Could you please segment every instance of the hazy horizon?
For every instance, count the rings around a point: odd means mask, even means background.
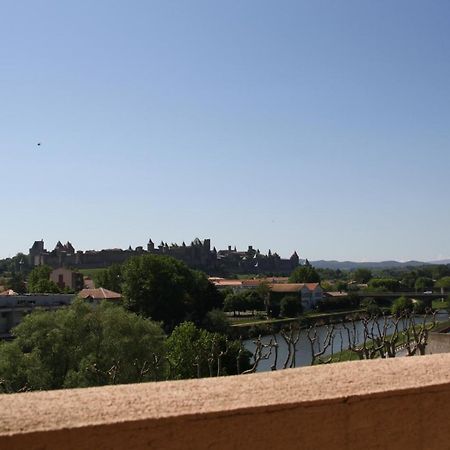
[[[3,199],[0,252],[2,258],[28,251],[34,241],[43,238],[49,250],[59,241],[71,241],[77,250],[146,245],[148,238],[178,243],[207,238],[219,249],[232,245],[244,250],[249,244],[265,253],[270,249],[288,258],[295,249],[301,258],[347,261],[430,261],[450,258],[449,168],[450,164],[450,3],[443,0],[427,3],[418,0],[380,1],[258,1],[217,3],[200,0],[194,2],[108,1],[62,3],[54,0],[2,3],[0,94],[0,146]]]

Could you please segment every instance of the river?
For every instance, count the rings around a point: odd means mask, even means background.
[[[301,330],[299,340],[296,346],[296,352],[295,357],[296,363],[296,367],[311,365],[311,358],[312,354],[310,341],[307,335],[307,330]],[[326,350],[324,356],[339,352],[348,348],[348,335],[342,324],[336,324],[334,327],[334,336],[333,345]],[[280,334],[276,334],[278,346],[278,354],[277,369],[281,369],[288,354],[288,347],[284,339]],[[257,368],[257,372],[269,371],[274,363],[274,351],[269,358],[260,360]],[[315,351],[318,352],[318,345],[322,346],[327,335],[328,330],[326,326],[317,326],[317,337]],[[355,322],[355,329],[356,343],[360,343],[362,340],[364,326],[360,320]],[[245,347],[253,354],[255,353],[255,339],[249,339],[243,342]],[[436,321],[441,322],[449,319],[449,314],[446,312],[439,312],[436,316]],[[267,345],[272,337],[270,336],[264,336],[261,341]],[[390,323],[387,334],[392,334],[393,326],[391,321]],[[424,319],[420,316],[415,319],[416,323],[421,323]],[[347,327],[351,327],[353,337],[353,324],[347,323]],[[374,334],[379,334],[374,326]],[[264,349],[264,353],[268,353],[268,349]],[[398,330],[402,329],[401,325]]]

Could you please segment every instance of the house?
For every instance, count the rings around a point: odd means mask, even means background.
[[[74,294],[17,294],[12,290],[8,290],[0,293],[0,338],[11,338],[11,329],[18,325],[23,319],[23,317],[32,312],[37,308],[41,308],[47,310],[54,310],[69,305],[74,298]]]
[[[232,279],[228,279],[216,277],[210,277],[209,280],[212,284],[213,283],[218,290],[223,290],[230,289],[235,293],[240,291],[244,288],[242,280]]]
[[[50,275],[50,280],[56,284],[61,290],[66,289],[73,291],[77,291],[83,288],[84,285],[83,276],[81,273],[73,271],[69,269],[65,268],[57,268],[52,271]]]
[[[291,295],[299,295],[303,309],[307,310],[315,308],[317,302],[323,300],[323,291],[319,283],[278,283],[270,286],[271,295],[280,298]]]

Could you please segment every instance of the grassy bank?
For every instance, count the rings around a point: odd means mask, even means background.
[[[86,276],[90,277],[92,279],[100,272],[106,269],[102,268],[93,268],[91,269],[80,269],[79,272]]]

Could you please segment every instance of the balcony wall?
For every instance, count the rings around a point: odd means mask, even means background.
[[[358,449],[423,449],[429,450],[450,448],[449,406],[450,402],[450,353],[429,356],[345,363],[251,375],[208,379],[17,394],[0,396],[1,419],[0,428],[0,449],[136,449],[153,448],[182,449]]]

